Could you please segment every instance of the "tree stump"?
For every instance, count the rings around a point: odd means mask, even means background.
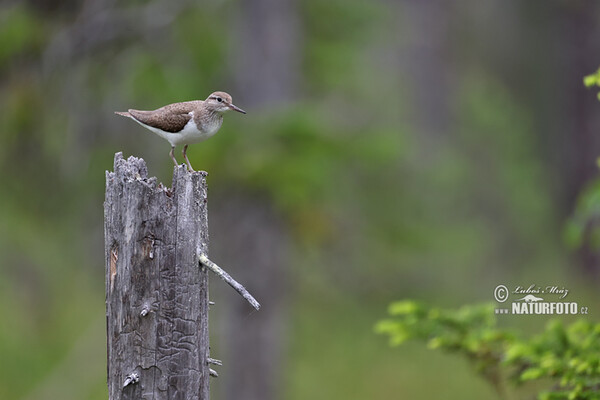
[[[114,161],[114,172],[106,172],[105,224],[106,300],[109,400],[134,399],[162,399],[209,400],[208,280],[206,268],[199,268],[198,253],[208,254],[207,200],[205,172],[188,172],[184,166],[175,167],[171,189],[158,184],[156,178],[148,178],[144,160],[132,157],[125,161],[121,153],[116,153]]]

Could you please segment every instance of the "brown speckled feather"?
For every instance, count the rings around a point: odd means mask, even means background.
[[[207,139],[214,135],[220,129],[223,119],[223,113],[227,111],[232,110],[245,114],[246,112],[233,104],[231,96],[224,92],[217,91],[212,93],[205,101],[197,100],[170,104],[152,111],[130,109],[126,112],[115,111],[116,114],[130,118],[169,142],[171,149],[169,154],[175,165],[178,163],[173,153],[175,146],[184,145],[182,153],[190,171],[194,171],[188,159],[186,153],[189,144],[197,143]]]
[[[164,131],[173,133],[181,131],[192,117],[188,114],[204,102],[200,100],[192,101],[170,104],[152,111],[146,111],[130,109],[129,114],[138,121],[149,126],[160,129]]]

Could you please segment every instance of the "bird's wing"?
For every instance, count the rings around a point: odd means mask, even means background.
[[[192,117],[190,113],[193,109],[193,105],[190,101],[186,103],[181,103],[168,105],[153,111],[143,111],[130,109],[129,113],[133,118],[142,123],[149,126],[160,129],[167,132],[178,132],[182,130]]]

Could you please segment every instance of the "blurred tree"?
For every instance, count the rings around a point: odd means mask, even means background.
[[[249,310],[239,299],[221,296],[218,307],[224,311],[217,318],[219,337],[218,343],[222,349],[225,373],[219,383],[225,399],[271,400],[281,398],[281,386],[285,352],[284,327],[288,322],[287,294],[289,290],[288,276],[290,264],[287,234],[288,229],[268,196],[237,189],[234,185],[227,189],[215,190],[211,205],[211,229],[214,234],[212,244],[214,255],[239,278],[264,305],[259,312],[249,317]],[[230,20],[231,36],[227,37],[229,52],[228,56],[237,102],[248,106],[253,110],[273,113],[296,100],[298,95],[297,88],[301,81],[300,64],[302,34],[295,0],[260,0],[252,2],[241,2]],[[254,135],[245,129],[240,129],[241,134]],[[253,152],[255,148],[251,147],[243,151]]]
[[[281,398],[284,366],[287,344],[287,332],[285,327],[289,324],[289,246],[285,222],[277,213],[268,199],[250,196],[246,193],[230,192],[220,194],[211,200],[212,251],[253,294],[262,304],[260,312],[254,312],[234,295],[220,294],[215,295],[216,304],[213,308],[214,324],[210,329],[216,333],[216,357],[222,358],[224,365],[218,382],[213,383],[222,398],[271,399]],[[219,292],[220,282],[213,280],[213,292]]]
[[[559,149],[564,153],[560,163],[564,168],[564,193],[567,206],[565,214],[572,210],[578,195],[589,182],[598,175],[594,160],[600,152],[600,139],[597,134],[600,121],[597,104],[591,95],[582,90],[581,81],[577,76],[582,77],[598,64],[598,58],[595,53],[598,43],[596,39],[600,34],[600,28],[597,24],[600,7],[599,3],[587,4],[580,2],[564,2],[555,10],[561,20],[561,34],[557,37],[556,54],[560,56],[558,64],[562,72],[559,85],[561,96],[553,96],[557,103],[557,110],[562,116],[558,126],[563,136]],[[587,276],[596,279],[600,278],[600,254],[597,249],[585,245],[580,248],[577,255],[580,263]],[[566,42],[576,44],[572,46],[565,46]]]
[[[230,51],[229,59],[233,72],[233,81],[236,85],[236,95],[242,103],[248,103],[257,108],[270,109],[279,108],[298,99],[298,90],[302,83],[301,71],[303,35],[297,0],[260,0],[251,3],[241,2],[240,7],[235,10],[231,21],[232,37],[228,38]]]
[[[395,4],[395,13],[402,24],[397,25],[397,46],[396,55],[404,81],[412,99],[410,113],[413,130],[420,133],[424,140],[428,141],[427,147],[435,153],[450,140],[449,136],[454,132],[454,116],[455,108],[452,100],[455,96],[456,77],[455,60],[455,31],[452,22],[456,14],[453,3],[442,0],[427,1],[405,0]]]

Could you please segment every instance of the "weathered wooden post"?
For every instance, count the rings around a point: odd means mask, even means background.
[[[105,224],[106,302],[109,400],[141,399],[148,400],[209,400],[209,375],[217,376],[216,372],[209,368],[209,363],[220,365],[219,361],[209,357],[208,314],[208,270],[212,271],[240,294],[258,311],[260,305],[246,289],[207,257],[208,237],[206,175],[202,172],[188,172],[184,166],[175,167],[172,188],[166,188],[154,178],[149,178],[144,160],[132,157],[124,161],[122,153],[116,153],[114,161],[114,172],[106,172]]]
[[[164,399],[209,400],[208,284],[206,268],[199,268],[198,253],[206,254],[208,245],[207,198],[205,174],[201,172],[188,172],[184,166],[176,166],[171,189],[164,187],[153,178],[148,179],[145,161],[132,157],[125,161],[121,153],[116,153],[114,163],[114,172],[106,172],[105,226],[106,296],[109,400],[134,399]]]

